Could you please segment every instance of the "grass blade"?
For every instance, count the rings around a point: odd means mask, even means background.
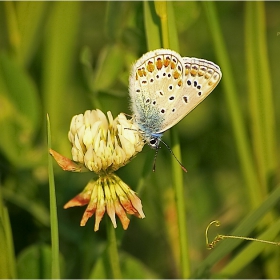
[[[252,209],[256,208],[262,201],[262,196],[260,184],[256,176],[256,168],[252,158],[252,154],[246,133],[242,113],[240,108],[236,86],[234,80],[229,57],[222,34],[220,25],[218,20],[218,16],[216,10],[215,3],[206,1],[208,2],[202,2],[204,7],[205,13],[208,19],[208,24],[212,34],[216,55],[223,73],[223,77],[221,83],[224,87],[226,100],[229,110],[230,117],[231,117],[234,134],[243,174],[248,190],[248,197],[249,197]]]
[[[58,227],[57,210],[56,201],[55,186],[53,168],[52,160],[52,156],[48,154],[48,164],[49,184],[50,206],[50,211],[51,231],[52,253],[52,278],[55,279],[59,279],[60,277],[59,251],[59,242]],[[47,131],[48,147],[48,151],[51,147],[51,132],[49,116],[47,114]]]

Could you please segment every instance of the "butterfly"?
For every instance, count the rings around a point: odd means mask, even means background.
[[[222,74],[219,66],[212,62],[203,59],[186,57],[182,57],[174,51],[167,49],[158,49],[144,54],[141,58],[136,61],[132,68],[129,79],[129,91],[131,102],[131,107],[135,123],[138,127],[145,141],[154,149],[158,150],[160,141],[166,145],[161,139],[164,132],[175,125],[181,120],[209,95],[221,80]]]

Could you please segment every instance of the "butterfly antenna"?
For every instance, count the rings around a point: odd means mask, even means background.
[[[167,148],[174,157],[179,164],[185,173],[186,171],[187,173],[187,170],[183,165],[178,159],[171,149],[164,141],[160,140]],[[156,155],[157,153],[158,148],[156,151]],[[154,163],[155,165],[155,160]]]
[[[158,151],[160,147],[158,145],[155,152],[155,154],[153,166],[153,172],[155,172],[156,166],[156,160],[158,153]]]

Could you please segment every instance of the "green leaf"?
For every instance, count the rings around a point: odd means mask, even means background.
[[[36,200],[32,200],[28,197],[24,191],[17,191],[10,187],[3,187],[2,190],[3,196],[5,200],[10,202],[18,206],[21,210],[22,211],[26,211],[30,213],[36,220],[46,227],[49,227],[50,223],[50,216],[47,208],[43,205],[42,205],[41,201]]]
[[[0,59],[0,127],[1,133],[0,144],[0,148],[10,161],[17,166],[23,164],[32,145],[39,126],[39,120],[40,104],[37,91],[35,85],[28,75],[19,64],[17,64],[11,56],[4,52],[0,52]]]
[[[175,16],[176,14],[176,18],[175,20],[178,33],[181,33],[187,31],[190,26],[197,20],[200,14],[201,7],[199,2],[195,1],[176,1],[173,2],[174,12]]]
[[[29,123],[25,124],[26,128],[35,129],[38,125],[39,110],[40,112],[38,94],[35,85],[29,76],[21,66],[17,64],[13,58],[5,52],[0,52],[0,96],[4,96],[10,101],[21,116],[25,118],[25,122]]]
[[[98,259],[96,263],[94,265],[92,269],[88,278],[91,279],[107,279],[111,278],[110,271],[109,266],[110,268],[110,265],[107,256],[106,258],[106,253],[103,253]]]
[[[94,72],[94,79],[92,83],[92,87],[94,92],[110,88],[117,79],[120,73],[123,69],[123,63],[124,65],[123,56],[123,52],[121,48],[117,45],[110,46],[106,46],[100,53]]]
[[[121,258],[121,267],[122,275],[124,279],[151,279],[160,278],[155,273],[150,270],[139,260],[127,253],[123,252],[120,254]],[[111,278],[110,271],[109,267],[110,267],[108,260],[106,251],[104,251],[104,252],[100,257],[94,266],[89,276],[90,279],[106,279]]]
[[[146,267],[140,260],[134,257],[127,253],[122,253],[121,256],[121,263],[123,278],[128,279],[155,279],[160,277]]]
[[[75,49],[77,42],[78,29],[81,3],[77,1],[78,2],[53,2],[48,15],[48,20],[44,32],[44,43],[42,65],[42,87],[44,107],[45,113],[48,113],[52,122],[52,133],[56,136],[53,141],[56,149],[63,153],[68,145],[67,135],[70,115],[72,115],[71,106],[76,106],[76,104],[70,101],[69,91],[73,86],[72,81],[73,79],[72,74],[76,54]],[[67,108],[62,109],[63,106]]]
[[[48,279],[52,278],[51,267],[52,257],[51,250],[50,246],[46,245],[40,245],[36,244],[28,247],[21,252],[18,257],[17,268],[18,266],[18,277],[22,279]],[[64,261],[61,255],[60,258],[60,264],[63,265]]]
[[[42,32],[40,32],[40,28],[42,28],[42,24],[46,14],[48,10],[49,3],[42,1],[30,1],[24,2],[26,1],[16,2],[16,10],[18,27],[20,35],[20,48],[18,49],[19,53],[19,61],[24,65],[28,65],[33,57],[38,46],[42,36]]]
[[[128,18],[128,14],[130,11],[130,3],[127,1],[109,1],[107,4],[106,14],[105,29],[105,33],[110,41],[110,42],[114,42],[115,40],[119,39],[123,31],[125,25],[129,17]]]

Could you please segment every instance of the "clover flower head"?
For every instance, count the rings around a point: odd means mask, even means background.
[[[88,205],[81,221],[80,225],[84,226],[90,217],[95,213],[95,231],[99,230],[99,224],[105,212],[109,215],[114,227],[116,227],[115,213],[120,218],[123,228],[127,229],[129,221],[125,213],[134,215],[140,218],[144,218],[141,201],[133,191],[117,176],[113,172],[128,163],[136,154],[142,150],[144,143],[142,135],[134,124],[132,120],[128,120],[123,113],[119,114],[114,120],[111,113],[107,111],[107,117],[102,111],[98,110],[87,110],[84,114],[80,114],[73,117],[70,126],[68,137],[72,145],[72,161],[51,149],[50,153],[64,170],[75,172],[93,171],[100,176],[97,180],[91,180],[87,185],[82,192],[65,204],[65,209],[70,207]]]
[[[123,113],[119,114],[117,118],[113,119],[111,112],[107,112],[108,120],[103,112],[97,109],[98,110],[89,110],[82,114],[74,116],[72,119],[69,132],[68,137],[72,145],[72,156],[74,161],[82,163],[91,171],[93,171],[98,174],[106,172],[107,173],[115,171],[129,162],[136,154],[142,150],[144,144],[141,138],[141,134],[137,133],[137,127],[133,124],[132,120],[128,120]]]

